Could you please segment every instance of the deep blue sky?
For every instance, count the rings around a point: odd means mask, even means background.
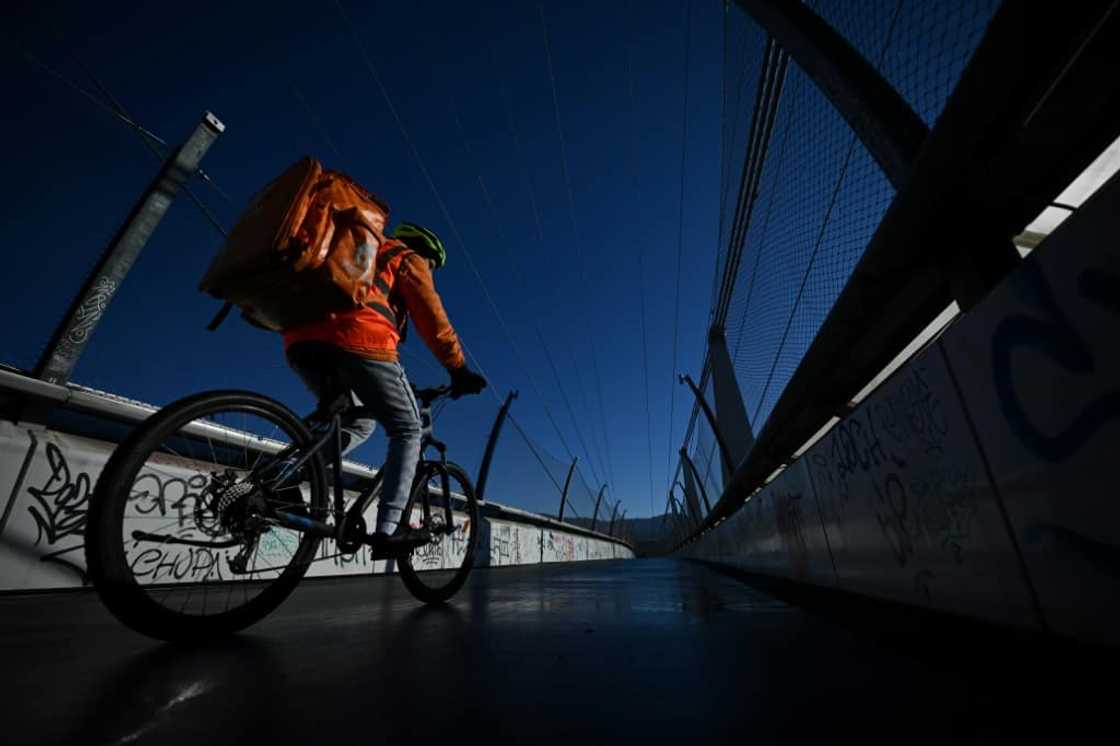
[[[229,127],[203,163],[236,207],[199,183],[194,188],[228,227],[249,196],[292,161],[310,152],[390,200],[394,218],[425,223],[445,237],[450,263],[436,278],[454,324],[500,395],[519,389],[513,412],[536,444],[560,460],[566,452],[545,411],[549,408],[589,485],[609,477],[630,516],[649,514],[651,508],[637,257],[644,256],[655,508],[662,510],[668,458],[679,442],[692,401],[678,385],[672,444],[668,440],[685,86],[685,4],[678,2],[628,3],[544,2],[572,196],[569,207],[540,14],[536,3],[345,3],[349,26],[332,3],[42,3],[9,15],[0,77],[9,105],[1,126],[8,156],[0,211],[7,248],[2,284],[7,331],[0,361],[29,368],[92,264],[156,168],[134,133],[20,56],[21,47],[87,89],[92,87],[81,66],[87,64],[139,122],[173,142],[187,136],[203,109],[213,110]],[[281,360],[280,340],[232,318],[217,334],[203,329],[217,305],[195,289],[221,239],[186,199],[178,200],[106,315],[75,375],[77,382],[159,404],[204,388],[246,387],[276,396],[302,412],[311,400]],[[678,369],[698,374],[709,309],[719,216],[722,2],[692,2]],[[474,473],[497,402],[490,394],[450,404],[437,425],[456,457]],[[449,226],[364,63],[351,30],[360,37],[455,223]],[[415,382],[429,386],[444,378],[415,338],[403,360]],[[578,435],[535,330],[539,322],[582,431]],[[517,503],[517,474],[493,474],[491,498]],[[505,335],[465,257],[468,250],[514,340]],[[628,95],[627,48],[632,52],[634,107]],[[361,454],[369,462],[381,459],[381,441]],[[506,429],[507,464],[519,435]],[[600,409],[593,357],[597,360],[605,418]]]

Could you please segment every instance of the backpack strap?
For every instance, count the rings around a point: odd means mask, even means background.
[[[223,323],[233,309],[234,303],[227,301],[222,306],[220,310],[215,315],[206,327],[208,331],[216,331],[219,326]]]

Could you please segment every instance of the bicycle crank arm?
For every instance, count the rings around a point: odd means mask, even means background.
[[[226,548],[236,546],[242,543],[240,539],[233,539],[225,541],[211,542],[187,539],[159,534],[155,534],[137,530],[132,532],[132,539],[139,541],[148,541],[157,543],[181,545],[209,548]]]

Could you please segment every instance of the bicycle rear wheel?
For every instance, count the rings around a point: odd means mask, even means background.
[[[471,480],[463,468],[453,463],[442,465],[433,461],[420,464],[404,517],[414,528],[423,527],[432,532],[432,541],[413,550],[398,560],[399,573],[408,590],[419,600],[426,603],[442,603],[451,598],[464,584],[473,566],[480,530],[480,511]],[[424,490],[428,490],[430,511],[425,514],[422,498]],[[451,524],[447,519],[449,505],[451,510]],[[442,477],[447,476],[446,489]]]
[[[108,609],[127,626],[152,637],[173,640],[224,634],[246,627],[269,613],[291,592],[306,571],[319,545],[319,538],[278,525],[276,509],[324,520],[327,512],[325,469],[317,454],[293,474],[291,457],[314,441],[304,423],[285,406],[267,397],[244,391],[211,391],[188,397],[165,407],[140,425],[113,453],[99,477],[89,512],[86,533],[86,563],[95,588]]]

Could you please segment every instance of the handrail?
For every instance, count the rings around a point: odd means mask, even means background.
[[[0,391],[52,402],[64,409],[71,409],[128,423],[139,424],[160,409],[156,406],[73,384],[61,385],[49,383],[6,367],[0,367]],[[522,522],[607,541],[634,549],[631,545],[622,539],[495,502],[479,500],[480,508],[498,518],[505,517]],[[211,423],[192,423],[189,427],[194,434],[217,438],[229,443],[233,437],[245,435],[241,431]],[[374,467],[348,460],[343,462],[343,470],[346,475],[365,480],[372,479],[379,471]],[[278,453],[285,445],[273,440],[255,436],[252,445],[267,453]],[[239,439],[238,446],[243,444]]]

